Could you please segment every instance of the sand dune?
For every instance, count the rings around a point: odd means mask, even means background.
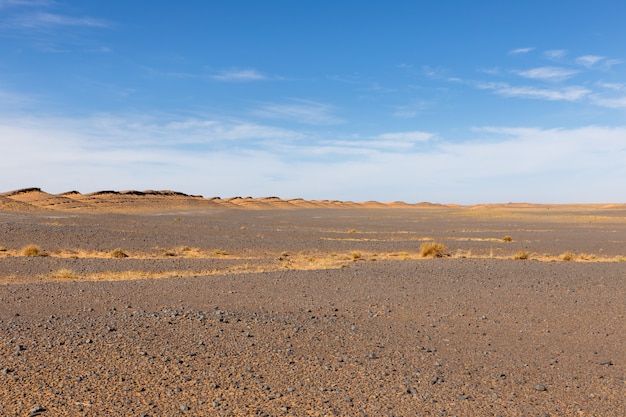
[[[549,210],[552,206],[561,209],[583,210],[588,208],[597,209],[625,209],[626,204],[614,203],[586,205],[556,205],[523,203],[483,204],[468,206],[462,206],[454,204],[439,204],[424,202],[412,204],[400,201],[388,202],[369,201],[361,202],[329,200],[282,199],[278,197],[231,197],[227,198],[215,197],[206,198],[198,195],[190,195],[180,192],[168,190],[125,190],[121,191],[105,190],[84,194],[77,191],[71,191],[58,194],[51,194],[34,187],[0,193],[0,209],[14,211],[44,210],[65,211],[129,212],[176,210],[196,210],[217,208],[246,209],[250,210],[316,208],[342,208],[351,209],[356,208],[383,209],[387,208],[400,209],[466,209],[475,211],[486,210],[521,210],[536,209]]]

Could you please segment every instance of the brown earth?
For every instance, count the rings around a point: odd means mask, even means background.
[[[37,188],[0,194],[0,416],[180,416],[626,416],[626,205],[542,205],[514,204],[464,207],[421,204],[235,198],[209,199],[167,191],[46,194]],[[448,248],[437,258],[422,258],[419,247],[425,242],[440,242]],[[25,256],[24,247],[36,244],[39,256]],[[111,257],[116,247],[128,257]],[[528,260],[512,259],[525,252]]]

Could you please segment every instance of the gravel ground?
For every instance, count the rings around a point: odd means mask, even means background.
[[[546,262],[483,258],[356,262],[344,269],[235,274],[106,282],[41,282],[41,275],[70,264],[94,272],[114,269],[171,270],[233,262],[226,259],[101,259],[29,258],[12,256],[0,258],[0,275],[15,275],[33,282],[0,285],[0,414],[8,416],[176,416],[180,415],[245,416],[626,416],[626,262]],[[591,221],[594,213],[574,217],[466,216],[408,210],[364,210],[224,211],[145,215],[62,214],[51,219],[50,213],[0,213],[0,244],[11,250],[33,242],[50,252],[67,248],[142,251],[186,245],[251,254],[280,251],[415,250],[425,235],[444,242],[452,249],[514,253],[518,248],[558,254],[568,250],[611,255],[624,254],[624,216]],[[505,234],[513,236],[513,243],[495,242]]]

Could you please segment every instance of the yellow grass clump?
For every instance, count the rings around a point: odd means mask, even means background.
[[[525,260],[529,258],[529,253],[526,251],[519,250],[514,256],[513,254],[513,259],[520,260]]]
[[[502,237],[502,241],[507,242],[512,242],[512,237],[508,235],[506,235]]]
[[[429,257],[433,258],[438,257],[443,257],[445,254],[446,249],[447,249],[445,245],[437,242],[431,241],[433,242],[424,242],[420,247],[419,253],[421,257]]]
[[[67,279],[76,279],[80,276],[70,269],[63,268],[63,269],[58,270],[51,273],[51,276],[56,279],[62,280]]]
[[[22,250],[22,254],[25,256],[32,257],[43,256],[47,256],[47,254],[40,249],[37,245],[32,244],[25,246]]]
[[[575,257],[575,255],[571,252],[568,251],[560,255],[560,259],[564,261],[572,261]]]
[[[114,258],[125,258],[129,256],[120,248],[116,248],[111,252],[111,256]]]

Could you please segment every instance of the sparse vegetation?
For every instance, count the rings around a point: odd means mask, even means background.
[[[213,254],[218,255],[228,255],[228,254],[225,250],[221,249],[215,249],[213,252]]]
[[[30,257],[45,256],[47,256],[47,253],[43,252],[37,245],[31,244],[26,246],[22,249],[22,255]]]
[[[424,242],[420,247],[419,253],[421,257],[429,257],[433,258],[438,257],[443,257],[445,254],[446,249],[447,249],[445,245],[437,242],[432,241],[430,242]]]
[[[513,240],[511,236],[507,235],[506,235],[502,237],[502,241],[507,242],[512,242],[512,240]]]
[[[361,258],[362,258],[362,254],[359,252],[352,252],[351,254],[351,258],[356,261],[357,260]]]
[[[525,260],[529,258],[529,254],[527,251],[519,250],[514,256],[513,254],[513,259],[520,260]]]
[[[63,268],[63,269],[58,270],[51,273],[51,277],[58,279],[74,279],[78,278],[78,274],[77,274],[73,271],[70,269]]]
[[[562,254],[561,254],[559,258],[564,261],[571,261],[574,259],[575,255],[569,251]]]
[[[356,233],[356,229],[351,229],[347,232],[351,234]]]
[[[582,253],[579,255],[579,259],[582,260],[592,260],[596,259],[596,255],[594,254],[586,254]]]
[[[111,256],[114,258],[126,258],[129,256],[120,248],[116,248],[111,252]]]

